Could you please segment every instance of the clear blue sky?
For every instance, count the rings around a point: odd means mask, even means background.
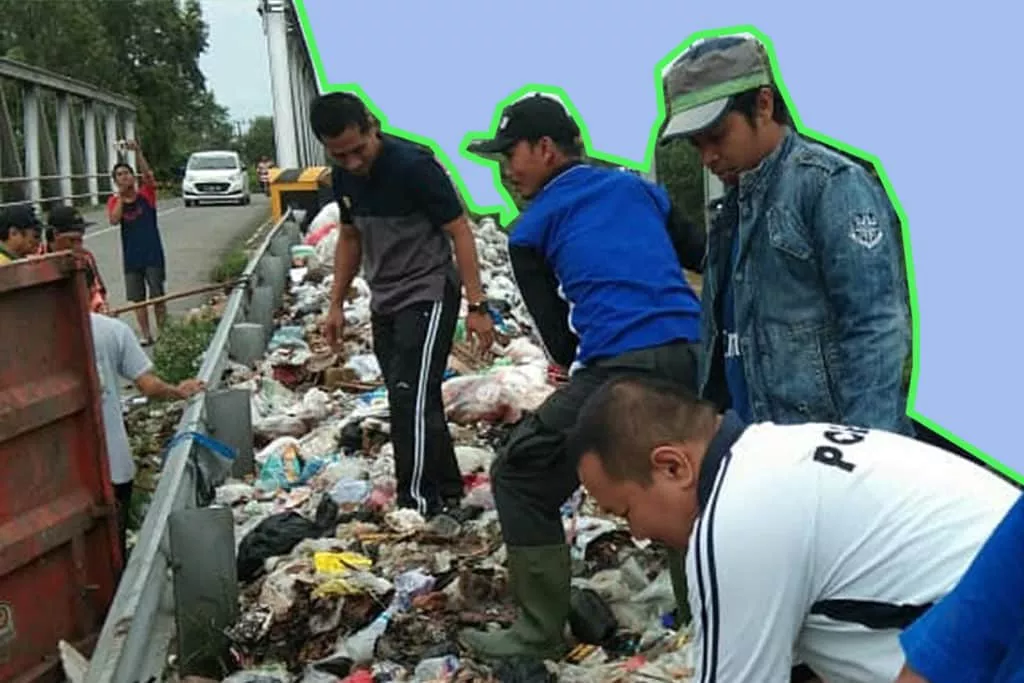
[[[209,87],[214,91],[217,101],[228,108],[232,120],[272,114],[272,103],[266,41],[257,7],[257,0],[201,0],[204,17],[209,27],[209,48],[199,61]]]

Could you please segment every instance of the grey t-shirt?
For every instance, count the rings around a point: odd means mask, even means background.
[[[153,364],[142,348],[131,328],[121,320],[96,313],[91,313],[91,324],[99,382],[102,394],[102,409],[111,479],[115,485],[132,481],[135,475],[135,468],[128,436],[123,418],[119,386],[121,378],[134,381],[152,369]]]
[[[392,314],[412,304],[443,299],[447,284],[462,286],[454,261],[451,239],[443,227],[464,213],[451,179],[429,150],[410,142],[386,134],[381,136],[381,150],[368,177],[351,175],[336,165],[332,172],[332,186],[342,222],[354,226],[360,234],[364,273],[371,291],[371,310],[378,314]]]

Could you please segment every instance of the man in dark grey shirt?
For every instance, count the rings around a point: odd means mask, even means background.
[[[467,332],[484,352],[493,344],[493,326],[482,291],[473,233],[450,178],[428,149],[383,133],[361,100],[349,93],[326,93],[311,104],[310,126],[335,163],[331,178],[341,217],[335,260],[334,284],[324,335],[333,346],[341,340],[344,326],[343,301],[361,265],[370,290],[374,349],[387,385],[395,460],[398,507],[415,509],[428,517],[461,503],[463,486],[445,416],[441,388],[460,307],[462,284],[468,301]]]

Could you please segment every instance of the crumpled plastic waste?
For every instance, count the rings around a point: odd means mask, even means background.
[[[344,367],[355,372],[361,382],[374,382],[382,377],[381,369],[375,354],[359,354],[349,358]]]
[[[538,408],[555,389],[549,364],[511,275],[505,236],[495,222],[485,218],[474,229],[485,289],[501,336],[488,361],[471,357],[457,332],[442,392],[464,492],[463,504],[426,520],[418,511],[397,509],[389,408],[370,333],[370,291],[364,279],[356,276],[344,301],[346,332],[340,348],[330,349],[319,332],[333,284],[332,263],[337,234],[335,208],[321,210],[303,244],[296,248],[285,299],[264,358],[249,367],[228,363],[225,384],[251,390],[255,471],[217,488],[215,502],[230,508],[236,524],[237,572],[240,582],[240,617],[228,631],[237,670],[225,679],[237,683],[316,683],[406,681],[436,683],[567,681],[686,680],[693,667],[685,629],[670,629],[675,602],[664,554],[655,546],[634,541],[622,521],[605,517],[579,489],[561,510],[573,564],[569,632],[576,646],[562,662],[512,661],[496,666],[474,660],[456,641],[459,629],[507,627],[517,613],[509,592],[504,547],[489,476],[492,463],[517,419]]]
[[[323,240],[326,235],[337,228],[340,222],[340,209],[336,201],[332,201],[325,204],[319,211],[309,224],[307,234],[303,241],[304,245],[316,246]]]
[[[249,670],[244,670],[236,672],[223,679],[223,683],[288,683],[293,679],[284,668],[279,666],[271,666],[271,667]]]
[[[324,498],[318,508],[316,520],[311,520],[294,511],[285,512],[273,515],[263,520],[248,534],[242,540],[237,555],[237,575],[241,581],[250,581],[264,568],[266,560],[289,553],[302,540],[321,536],[333,530],[334,523],[337,517],[337,505],[329,498]]]
[[[535,411],[555,389],[548,384],[546,366],[529,364],[500,367],[487,373],[451,378],[442,384],[442,393],[448,419],[460,424],[471,424],[479,422],[502,422],[511,424],[519,421],[525,411]]]

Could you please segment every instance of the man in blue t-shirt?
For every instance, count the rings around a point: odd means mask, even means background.
[[[129,164],[122,162],[115,165],[111,173],[117,192],[109,197],[107,204],[108,221],[112,225],[121,225],[122,257],[127,301],[140,302],[164,296],[165,266],[163,245],[157,222],[157,191],[155,177],[144,156],[138,141],[127,141],[127,149],[135,150],[142,179],[141,186],[137,182],[134,170]],[[153,340],[150,330],[148,308],[142,307],[135,310],[143,345],[151,344]],[[166,321],[166,303],[154,304],[154,312],[158,328],[162,329]]]
[[[981,549],[955,589],[900,635],[907,663],[896,683],[1018,683],[1024,681],[1024,498],[1019,498]]]
[[[528,204],[511,233],[508,244],[514,277],[551,360],[569,370],[569,381],[515,427],[491,469],[492,486],[507,551],[510,584],[521,615],[510,629],[490,634],[470,628],[460,634],[462,643],[481,659],[557,657],[566,651],[562,633],[570,610],[570,557],[560,517],[560,506],[579,486],[575,463],[566,452],[566,438],[584,401],[606,380],[625,373],[644,373],[669,378],[691,389],[695,388],[700,314],[699,300],[685,279],[681,263],[698,270],[703,257],[704,236],[679,218],[665,190],[631,173],[592,166],[581,161],[582,145],[578,126],[556,99],[534,94],[505,108],[495,139],[472,143],[469,152],[502,158],[505,174]]]

